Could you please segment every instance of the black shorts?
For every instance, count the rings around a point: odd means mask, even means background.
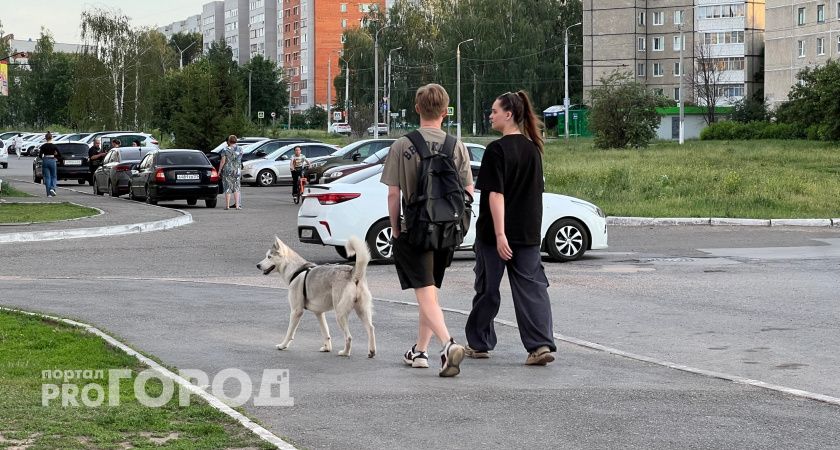
[[[454,250],[445,250],[433,251],[421,250],[412,246],[408,242],[408,233],[401,233],[398,239],[394,242],[393,251],[393,256],[397,273],[403,290],[427,287],[433,285],[440,289],[443,280],[445,269],[449,267],[453,258]]]

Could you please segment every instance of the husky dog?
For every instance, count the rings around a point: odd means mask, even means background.
[[[325,315],[329,310],[335,310],[337,321],[345,337],[344,349],[338,353],[342,356],[350,356],[352,338],[348,324],[348,319],[351,309],[355,311],[365,327],[368,335],[368,358],[374,358],[376,351],[374,328],[372,321],[372,297],[366,281],[366,269],[370,259],[370,253],[365,243],[355,237],[351,237],[346,244],[347,256],[356,256],[355,266],[343,265],[325,265],[319,266],[308,262],[275,236],[275,242],[262,261],[256,265],[266,276],[276,271],[289,286],[288,297],[290,308],[290,321],[286,335],[282,342],[276,346],[280,350],[286,350],[291,343],[305,310],[312,311],[318,319],[324,341],[321,352],[331,352],[332,348],[331,339]]]

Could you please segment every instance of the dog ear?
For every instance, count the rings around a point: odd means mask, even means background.
[[[282,248],[283,244],[279,237],[275,236],[275,241],[273,245],[273,249],[278,250],[279,250]]]

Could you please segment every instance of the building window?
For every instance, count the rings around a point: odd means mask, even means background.
[[[683,23],[683,11],[679,10],[681,11],[675,11],[674,14],[674,24],[677,25],[682,25]]]
[[[653,40],[653,51],[664,51],[664,38],[662,37],[654,37]]]
[[[678,77],[682,75],[681,70],[681,66],[679,62],[675,62],[674,65],[674,76],[677,77]]]
[[[704,6],[698,7],[698,19],[704,19],[729,18],[738,17],[745,17],[745,4],[743,3],[726,4],[720,5]]]
[[[837,16],[839,20],[840,18],[840,2],[838,2],[837,5]]]
[[[638,63],[637,66],[637,77],[645,77],[646,75],[646,67],[645,63]]]
[[[798,40],[798,57],[802,58],[805,57],[805,45],[804,41],[800,40],[799,42]]]
[[[256,9],[258,9],[263,8],[264,4],[264,0],[254,0],[256,1],[251,1],[249,4],[249,10],[252,11]]]
[[[654,12],[653,13],[653,25],[655,26],[659,26],[664,24],[664,12],[658,11]]]
[[[658,96],[663,96],[664,94],[664,90],[661,88],[656,88],[652,91]]]
[[[798,7],[797,18],[797,25],[801,26],[805,24],[805,9],[804,7],[800,7],[799,9]]]
[[[680,89],[681,88],[677,87],[675,88],[674,89],[674,100],[679,102],[680,101],[681,101],[681,95]]]
[[[823,38],[817,38],[816,41],[817,46],[816,44],[817,55],[825,55],[825,39]]]
[[[646,13],[644,12],[640,12],[638,16],[638,25],[641,26],[645,26],[646,24]]]
[[[744,31],[728,31],[726,32],[718,32],[704,33],[704,44],[707,45],[730,44],[740,44],[744,43]]]
[[[653,66],[653,76],[656,77],[660,77],[664,76],[664,71],[661,63],[654,63]]]
[[[347,27],[347,19],[342,19],[341,22],[341,27],[344,29],[348,28]]]
[[[340,6],[340,10],[342,13],[346,13],[347,11],[347,3],[342,3]]]
[[[840,36],[838,36],[837,49],[838,54],[840,54]]]
[[[744,85],[724,85],[718,87],[718,93],[719,97],[727,98],[740,97],[744,97]]]
[[[638,39],[638,43],[637,47],[639,52],[643,52],[646,51],[646,39],[643,37],[639,37]]]
[[[680,36],[674,36],[673,39],[673,50],[675,51],[684,50],[684,43]]]
[[[817,5],[817,22],[820,23],[824,23],[825,21],[825,5],[820,4],[822,5]]]

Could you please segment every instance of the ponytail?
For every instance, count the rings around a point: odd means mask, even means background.
[[[522,121],[523,132],[528,138],[532,140],[539,149],[542,154],[544,150],[544,139],[542,135],[541,129],[543,125],[533,110],[529,96],[525,91],[521,90],[517,92],[517,93],[523,104],[523,123]]]

